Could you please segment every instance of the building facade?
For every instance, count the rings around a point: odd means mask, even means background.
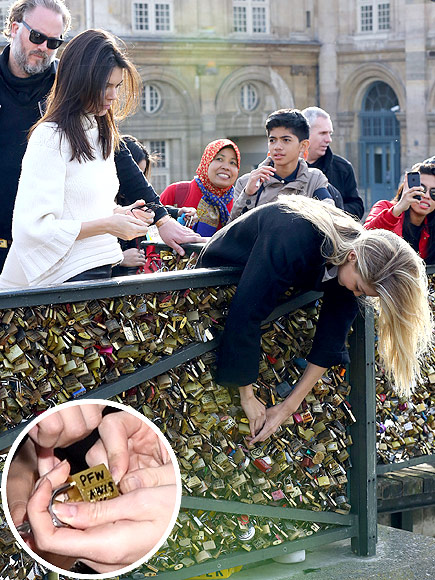
[[[239,145],[242,155],[241,173],[248,171],[265,157],[267,150],[264,122],[269,113],[278,108],[318,105],[330,112],[334,125],[333,150],[349,159],[354,165],[361,192],[368,206],[377,199],[392,197],[402,170],[435,153],[435,2],[428,0],[223,0],[218,3],[207,0],[65,0],[73,15],[72,35],[88,27],[98,27],[112,31],[125,41],[144,82],[140,111],[123,124],[123,131],[134,135],[161,155],[159,166],[154,169],[152,180],[158,192],[172,181],[192,178],[204,147],[211,140],[222,137],[233,139]],[[5,12],[10,1],[0,0],[0,11]]]

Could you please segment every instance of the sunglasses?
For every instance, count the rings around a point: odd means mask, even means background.
[[[429,190],[429,194],[431,198],[431,199],[435,201],[435,188],[430,188]],[[421,183],[421,188],[425,194],[426,192],[427,194],[428,189],[426,185],[422,184]]]
[[[23,19],[22,23],[29,32],[29,40],[34,44],[38,45],[42,44],[47,40],[47,48],[53,50],[57,49],[65,41],[60,38],[48,37],[42,33],[32,29]]]

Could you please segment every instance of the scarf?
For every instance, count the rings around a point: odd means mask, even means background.
[[[215,233],[220,223],[223,226],[229,221],[229,212],[226,206],[233,200],[234,191],[233,185],[226,189],[216,187],[211,182],[208,176],[208,172],[209,166],[215,157],[223,148],[230,147],[235,151],[237,159],[238,168],[240,168],[240,154],[238,148],[231,140],[225,139],[220,139],[207,144],[196,172],[195,180],[202,193],[202,196],[197,208],[197,212],[199,220],[194,229],[203,236],[209,237]]]

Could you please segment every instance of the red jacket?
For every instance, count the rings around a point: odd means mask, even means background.
[[[380,200],[374,204],[370,211],[364,224],[365,229],[385,229],[393,232],[403,238],[403,226],[405,214],[404,212],[398,217],[393,215],[392,210],[395,204],[393,202],[386,200]],[[424,259],[428,256],[429,235],[426,216],[419,243],[419,255]]]
[[[202,193],[195,180],[191,180],[187,195],[182,202],[177,204],[177,207],[192,207],[197,208],[202,196]],[[177,183],[170,184],[160,195],[160,202],[165,205],[174,205],[176,202],[176,189]],[[229,212],[231,213],[233,205],[233,199],[226,206]],[[219,222],[218,230],[223,226]],[[180,183],[189,183],[187,182],[177,182]]]

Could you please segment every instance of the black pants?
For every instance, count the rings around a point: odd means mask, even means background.
[[[1,248],[0,246],[0,273],[2,270],[4,265],[9,249],[10,248]]]
[[[67,282],[80,281],[84,281],[102,279],[106,279],[111,277],[112,266],[110,265],[105,265],[90,269],[83,272],[65,281]]]

